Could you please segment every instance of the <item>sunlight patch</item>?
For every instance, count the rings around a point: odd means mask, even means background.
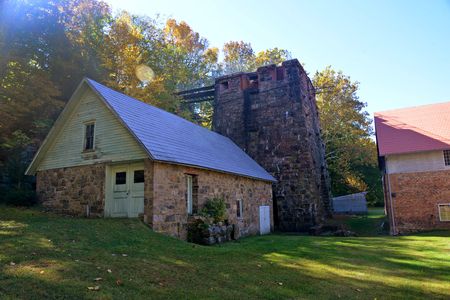
[[[12,220],[7,220],[9,221],[0,221],[0,236],[9,236],[18,235],[22,233],[22,229],[26,228],[28,225],[26,224],[17,222]]]
[[[192,267],[192,265],[182,260],[178,259],[174,259],[162,256],[158,257],[165,263],[167,263],[179,266],[186,267]]]
[[[19,263],[12,265],[8,265],[4,270],[5,274],[12,276],[35,277],[41,280],[52,281],[59,281],[63,279],[57,272],[56,268],[61,269],[61,264],[56,261],[44,260],[46,261],[27,261]]]
[[[7,220],[9,221],[0,221],[0,229],[15,229],[24,228],[28,226],[28,225],[11,220]]]
[[[425,273],[420,270],[405,272],[399,272],[396,270],[392,270],[387,267],[383,268],[351,261],[347,259],[341,260],[332,260],[328,263],[323,263],[316,260],[282,254],[273,252],[262,256],[272,264],[287,268],[292,269],[318,279],[341,281],[348,285],[358,286],[360,288],[374,284],[383,284],[395,288],[401,287],[410,288],[412,287],[421,289],[425,286],[431,291],[442,293],[442,281],[429,279]],[[444,293],[450,296],[450,291]],[[407,282],[404,278],[408,278]]]

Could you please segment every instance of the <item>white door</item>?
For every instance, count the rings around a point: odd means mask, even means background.
[[[139,214],[144,212],[144,169],[142,165],[131,164],[133,165],[125,165],[115,166],[111,167],[112,193],[110,208],[110,217],[138,217]]]
[[[138,217],[140,213],[144,213],[144,170],[143,166],[137,165],[131,165],[129,169],[131,178],[130,183],[130,191],[129,208],[128,217]]]
[[[270,233],[270,206],[261,206],[259,207],[260,225],[260,233],[261,235]]]

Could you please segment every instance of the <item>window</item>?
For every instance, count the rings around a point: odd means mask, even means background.
[[[260,81],[272,81],[273,78],[271,73],[269,72],[266,72],[262,73],[260,77]]]
[[[249,82],[249,86],[253,88],[257,88],[258,86],[258,75],[256,74],[249,74],[248,77]]]
[[[242,218],[243,216],[243,204],[242,200],[237,200],[236,203],[236,210],[237,216],[238,218]]]
[[[85,124],[85,133],[84,146],[84,150],[93,150],[94,148],[94,131],[95,123],[88,123],[90,124]]]
[[[443,152],[445,165],[448,166],[450,166],[450,150],[444,150]]]
[[[440,221],[450,221],[450,203],[446,204],[438,204],[439,211],[439,215]]]
[[[117,172],[115,178],[115,184],[117,185],[126,184],[126,172]]]
[[[227,81],[223,81],[225,82],[221,82],[220,85],[220,90],[223,91],[228,89],[229,87],[229,82]]]
[[[192,214],[193,212],[193,176],[191,175],[186,175],[187,191],[186,195],[187,203],[187,212],[188,214]]]
[[[134,173],[134,183],[144,183],[144,170],[135,170]]]
[[[279,81],[284,80],[284,71],[285,71],[284,67],[279,67],[276,69],[277,73],[277,80]]]

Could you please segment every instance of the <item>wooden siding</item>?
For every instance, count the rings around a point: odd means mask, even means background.
[[[450,168],[449,166],[445,166],[444,160],[443,151],[439,150],[440,151],[432,151],[403,154],[390,155],[386,157],[386,167],[387,173],[391,174],[398,173],[408,173],[421,172],[432,171],[449,170]]]
[[[141,159],[148,157],[147,153],[141,147],[131,134],[121,123],[98,97],[93,91],[87,90],[81,98],[78,104],[51,145],[37,169],[42,170],[92,164],[99,162],[112,162],[127,161]],[[84,130],[84,124],[91,121],[95,121],[95,153],[83,154]]]

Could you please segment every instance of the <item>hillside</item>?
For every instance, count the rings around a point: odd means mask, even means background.
[[[137,220],[123,219],[83,219],[64,217],[29,209],[18,209],[0,206],[0,299],[35,299],[44,298],[87,299],[187,298],[256,299],[304,298],[309,299],[349,298],[370,299],[404,298],[413,299],[434,298],[450,298],[450,232],[432,233],[402,237],[374,236],[346,238],[281,235],[258,236],[215,247],[198,246],[157,234]],[[98,291],[87,289],[98,287]]]

